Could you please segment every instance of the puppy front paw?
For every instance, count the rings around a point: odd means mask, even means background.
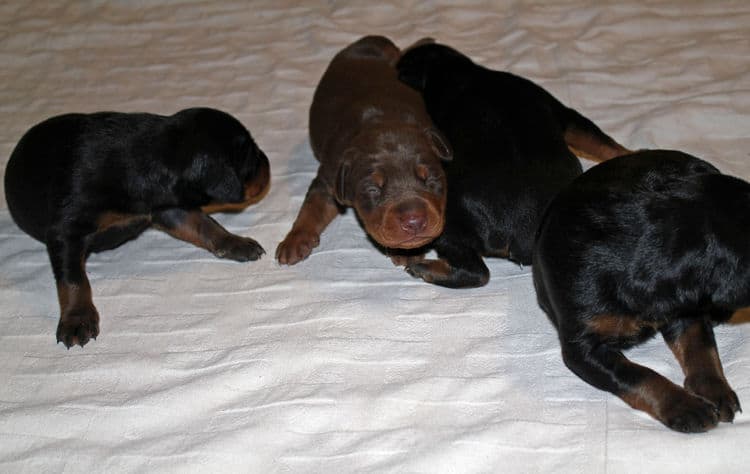
[[[280,264],[292,265],[297,263],[302,260],[306,259],[311,253],[313,248],[319,246],[319,235],[303,230],[292,230],[278,246],[276,252],[276,258]]]
[[[719,421],[719,412],[716,406],[704,398],[691,394],[686,391],[680,390],[677,396],[671,397],[665,406],[660,407],[659,418],[666,426],[674,430],[686,433],[704,432],[715,427]]]
[[[218,258],[225,258],[241,262],[252,261],[258,260],[266,251],[253,239],[246,237],[231,235],[224,239],[217,245],[213,252]]]
[[[426,282],[430,283],[434,282],[436,274],[436,267],[440,264],[441,260],[431,260],[423,259],[419,261],[407,262],[405,269],[406,272],[413,277],[422,279]],[[444,271],[440,274],[445,275]]]
[[[63,313],[60,318],[58,325],[56,334],[58,343],[62,342],[68,349],[72,346],[79,345],[82,347],[92,339],[96,339],[99,333],[99,316],[96,308],[92,305],[73,309]]]
[[[734,418],[735,412],[742,412],[739,400],[736,394],[724,379],[713,376],[690,376],[685,379],[684,387],[688,391],[706,399],[715,405],[719,414],[719,420],[723,422],[732,422]]]
[[[417,264],[425,259],[425,253],[417,254],[388,253],[388,255],[394,265],[399,266],[403,266],[408,268],[411,265]]]

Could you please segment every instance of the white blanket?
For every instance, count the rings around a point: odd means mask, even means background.
[[[9,0],[0,3],[0,156],[3,168],[16,142],[30,126],[54,114],[107,110],[170,113],[190,106],[212,106],[232,113],[245,124],[272,161],[272,187],[267,199],[241,214],[216,217],[231,231],[256,238],[268,252],[259,262],[243,264],[220,260],[204,251],[152,230],[116,250],[91,256],[87,267],[101,319],[101,335],[83,349],[54,345],[59,306],[45,248],[15,227],[2,201],[0,227],[0,472],[536,472],[543,473],[696,472],[748,472],[750,417],[746,413],[706,434],[681,435],[578,379],[562,363],[554,329],[536,304],[529,269],[490,258],[491,282],[478,290],[448,290],[413,279],[370,245],[351,211],[334,221],[309,259],[293,267],[280,267],[271,256],[289,229],[316,168],[307,137],[307,115],[314,87],[334,53],[365,34],[384,34],[403,47],[426,35],[457,48],[484,65],[532,78],[630,148],[675,148],[703,157],[725,171],[750,180],[750,5],[747,1],[613,3],[582,0],[538,2],[369,1],[332,1],[40,2]],[[727,377],[746,407],[750,407],[750,324],[733,324],[715,331]],[[681,384],[681,370],[660,337],[628,354]]]

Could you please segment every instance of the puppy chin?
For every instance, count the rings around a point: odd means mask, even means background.
[[[364,214],[355,206],[367,233],[379,244],[387,248],[402,249],[414,249],[428,244],[442,233],[444,226],[444,207],[440,199],[436,197],[429,196],[428,198],[414,197],[396,201],[391,201],[375,208],[372,212]]]
[[[440,220],[429,224],[426,229],[419,233],[415,234],[404,231],[400,229],[394,231],[393,226],[386,225],[365,226],[367,233],[379,244],[386,248],[401,249],[412,249],[424,246],[436,239],[443,231],[444,222],[441,218]]]

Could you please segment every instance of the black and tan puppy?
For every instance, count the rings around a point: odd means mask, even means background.
[[[46,245],[56,281],[61,314],[56,339],[67,346],[84,345],[99,334],[99,315],[93,304],[90,286],[85,271],[85,260],[90,253],[114,248],[135,237],[152,225],[177,238],[206,249],[220,257],[242,261],[257,260],[264,251],[255,240],[231,234],[204,213],[218,211],[237,211],[262,198],[269,185],[269,162],[244,126],[230,115],[213,109],[197,108],[184,110],[171,116],[106,112],[57,116],[34,126],[21,139],[9,160],[5,176],[6,201],[12,216],[20,228]]]
[[[673,430],[700,433],[713,427],[720,421],[732,421],[741,404],[726,380],[714,340],[713,325],[726,321],[734,310],[750,305],[750,183],[720,173],[710,164],[680,152],[654,150],[619,157],[590,169],[554,198],[540,224],[534,251],[533,275],[539,303],[558,330],[564,362],[577,375],[595,387],[614,393],[634,408],[645,411]],[[629,361],[621,351],[653,336],[659,331],[682,367],[685,377],[682,388],[650,369]]]
[[[314,154],[320,165],[291,230],[277,248],[276,255],[281,264],[294,264],[307,257],[319,243],[320,234],[345,206],[352,206],[368,234],[383,247],[406,249],[422,246],[439,235],[443,228],[445,199],[445,177],[439,161],[451,158],[450,150],[432,125],[419,94],[398,80],[394,65],[400,56],[400,50],[387,38],[369,35],[350,45],[335,56],[323,76],[315,92],[309,118],[310,138]]]
[[[555,193],[581,173],[582,168],[574,153],[599,162],[627,152],[589,120],[574,110],[565,106],[533,82],[511,74],[487,69],[472,62],[469,58],[446,46],[423,40],[423,44],[405,52],[397,65],[400,79],[422,93],[427,110],[435,124],[448,140],[455,158],[444,165],[448,186],[445,230],[431,245],[438,253],[439,260],[423,260],[417,256],[408,261],[407,272],[428,282],[449,287],[471,287],[485,285],[490,275],[482,256],[507,258],[522,264],[530,264],[534,235],[541,213]]]

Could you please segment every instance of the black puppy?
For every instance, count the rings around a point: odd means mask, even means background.
[[[673,430],[688,432],[706,431],[721,421],[732,421],[741,404],[725,378],[714,340],[713,325],[728,320],[734,310],[750,305],[750,248],[747,237],[750,232],[750,183],[720,173],[710,164],[680,152],[655,150],[619,157],[590,169],[565,189],[551,203],[542,220],[534,248],[533,275],[539,304],[558,329],[564,363],[577,375],[595,387],[614,393],[634,408],[645,411]],[[679,362],[685,375],[684,389],[654,371],[629,361],[620,350],[641,343],[659,331]]]
[[[172,116],[105,112],[90,114],[69,114],[51,118],[31,128],[18,143],[7,165],[5,177],[6,200],[12,216],[20,228],[46,245],[56,281],[61,314],[56,338],[67,346],[84,345],[99,334],[99,315],[92,302],[91,291],[85,271],[85,260],[90,253],[114,248],[135,237],[152,225],[175,237],[206,249],[220,257],[243,261],[258,259],[264,251],[253,239],[232,235],[204,212],[236,211],[261,199],[270,185],[269,161],[242,124],[224,112],[205,108],[186,109]]]
[[[449,185],[444,233],[431,244],[440,256],[440,260],[423,260],[420,254],[394,261],[407,264],[407,272],[428,282],[449,287],[472,287],[486,284],[490,275],[482,256],[503,257],[524,264],[530,264],[534,233],[541,213],[556,192],[581,173],[582,168],[574,153],[600,162],[628,151],[604,133],[593,123],[574,110],[565,106],[533,82],[511,74],[487,69],[474,63],[467,57],[448,47],[423,40],[421,45],[408,50],[398,62],[399,78],[422,93],[427,110],[435,124],[447,138],[454,151],[454,161],[443,163]]]

